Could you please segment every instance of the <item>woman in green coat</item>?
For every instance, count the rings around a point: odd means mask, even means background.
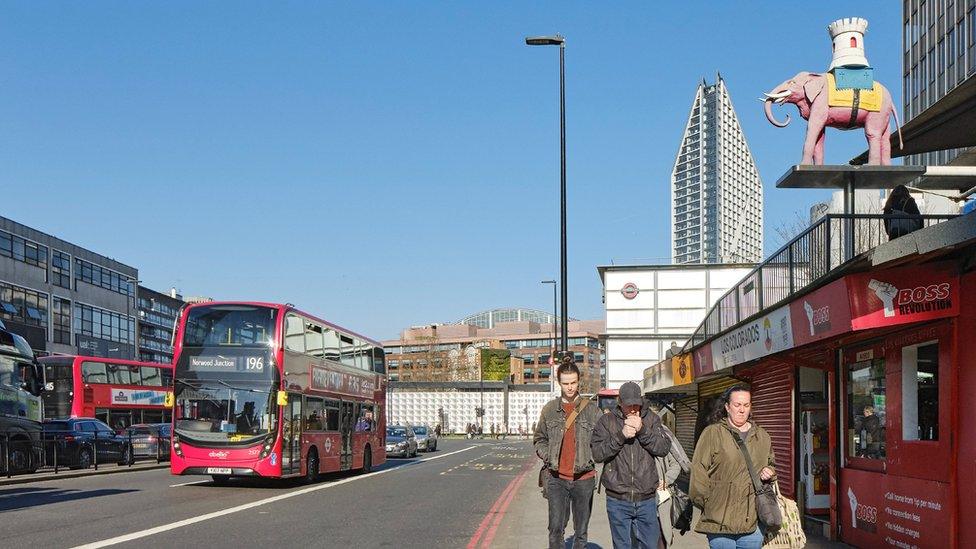
[[[743,440],[761,481],[768,482],[775,478],[775,464],[770,435],[762,428],[750,420],[751,404],[751,390],[745,385],[734,385],[723,394],[726,417],[704,429],[696,445],[691,468],[689,499],[703,511],[695,530],[707,535],[711,549],[758,549],[762,547],[763,536],[758,522],[754,490],[748,468],[738,444],[739,439]]]

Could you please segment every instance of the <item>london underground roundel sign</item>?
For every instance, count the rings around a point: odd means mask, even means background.
[[[624,297],[629,300],[633,299],[639,294],[639,290],[635,283],[628,282],[624,285],[620,291],[623,296]]]

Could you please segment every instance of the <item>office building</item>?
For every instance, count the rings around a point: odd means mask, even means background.
[[[719,74],[716,83],[709,85],[703,80],[698,86],[674,165],[671,180],[672,209],[671,214],[672,259],[675,264],[696,263],[747,263],[761,261],[763,252],[763,200],[762,185],[756,165],[735,112],[725,83]]]
[[[131,359],[135,357],[137,269],[77,245],[0,216],[0,316],[9,329],[23,336],[38,354],[56,353],[89,355]]]
[[[906,124],[931,110],[940,112],[950,108],[958,109],[962,104],[958,100],[949,105],[940,100],[976,76],[976,4],[971,0],[904,0],[903,5],[903,117]],[[904,162],[909,165],[976,165],[976,153],[971,148],[942,150],[907,156]]]
[[[712,305],[755,267],[751,264],[699,265],[614,265],[597,267],[603,284],[606,313],[606,387],[617,388],[626,381],[643,381],[646,392],[673,385],[671,371],[662,372],[660,379],[645,379],[645,370],[665,358],[672,347],[681,347],[690,339]]]
[[[139,290],[138,305],[139,324],[138,337],[139,360],[147,362],[172,363],[173,358],[173,334],[180,309],[185,303],[174,287],[168,295],[140,286]]]
[[[510,374],[516,382],[528,384],[537,383],[551,383],[554,378],[555,367],[552,363],[553,344],[558,342],[559,324],[539,322],[553,318],[548,312],[515,308],[485,311],[471,315],[456,323],[419,326],[403,330],[399,339],[383,341],[390,381],[478,381],[481,368],[481,349],[506,350],[513,366],[519,370]],[[600,338],[604,328],[603,321],[568,320],[569,347],[582,374],[581,391],[594,394],[602,386],[603,348]]]

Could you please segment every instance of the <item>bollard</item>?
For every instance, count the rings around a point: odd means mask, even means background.
[[[92,452],[93,456],[94,470],[98,471],[98,458],[97,445],[98,431],[94,431],[93,446]]]
[[[54,439],[51,441],[53,445],[54,467],[54,472],[56,475],[59,471],[58,454],[58,446],[57,441],[58,440]],[[46,451],[45,454],[46,457]]]
[[[134,449],[132,445],[132,433],[131,429],[127,429],[128,436],[128,440],[129,458],[127,465],[131,468],[135,462],[134,453]]]
[[[10,466],[10,452],[9,445],[10,447],[9,438],[9,433],[4,433],[4,438],[5,470],[8,478],[12,477]]]

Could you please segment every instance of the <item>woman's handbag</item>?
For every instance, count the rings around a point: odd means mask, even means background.
[[[671,521],[674,528],[680,530],[682,535],[691,528],[691,521],[693,513],[693,505],[689,498],[687,493],[677,487],[672,485],[669,489],[671,493]]]
[[[777,491],[773,487],[775,482],[764,485],[760,480],[755,470],[749,453],[741,436],[730,433],[737,443],[739,448],[743,455],[752,481],[756,496],[756,504],[758,519],[765,527],[767,535],[776,536],[783,523],[783,516],[780,510]]]
[[[783,525],[775,535],[767,535],[763,547],[771,549],[802,549],[806,544],[806,536],[803,530],[797,504],[792,500],[781,495],[776,487],[777,498],[783,518]]]

